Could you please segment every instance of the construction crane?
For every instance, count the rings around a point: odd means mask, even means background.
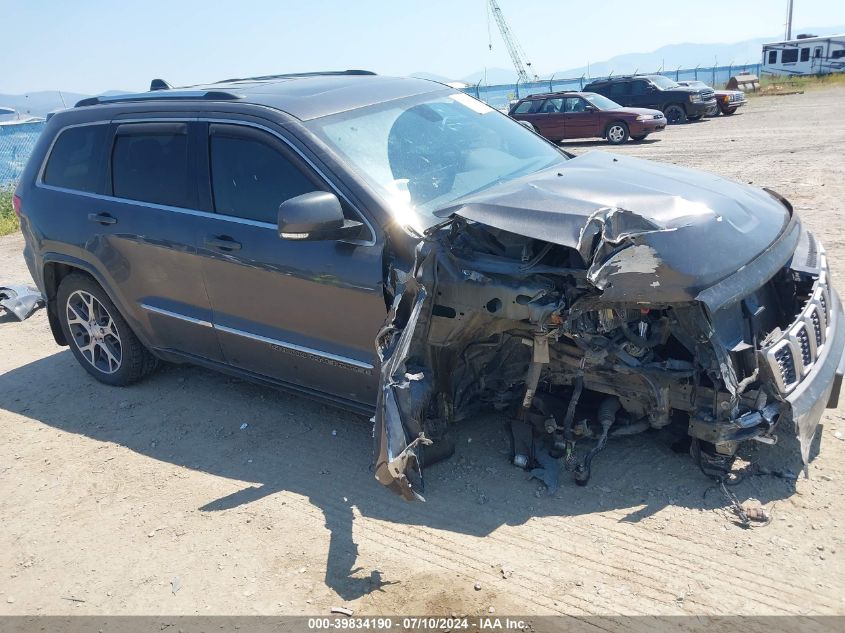
[[[533,71],[531,62],[526,59],[527,56],[516,38],[511,31],[496,0],[489,0],[488,9],[493,15],[517,73],[520,82],[527,82],[540,79],[537,74],[529,75],[529,71]],[[489,47],[492,51],[492,37],[489,42]],[[489,12],[488,14],[488,30],[489,28]]]

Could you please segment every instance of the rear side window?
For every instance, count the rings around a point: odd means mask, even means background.
[[[802,48],[800,54],[800,61],[804,62],[809,61],[810,55],[810,49],[811,48],[807,47],[806,48]]]
[[[43,177],[44,184],[85,192],[94,193],[99,189],[101,173],[101,155],[107,132],[107,125],[87,125],[67,129],[62,132],[57,139],[48,160]]]
[[[116,197],[176,207],[190,207],[192,199],[188,176],[188,146],[187,125],[179,123],[157,123],[153,124],[127,124],[119,126],[112,153],[112,179],[113,193]]]
[[[515,114],[525,114],[530,112],[532,108],[534,101],[521,101],[517,106],[514,111]]]
[[[773,64],[777,63],[777,50],[773,50],[768,52],[768,64]]]
[[[280,204],[288,199],[321,189],[283,153],[275,147],[271,138],[263,142],[264,133],[248,130],[241,133],[232,131],[232,126],[221,126],[211,133],[210,144],[211,178],[215,209],[218,213],[247,219],[276,224]]]

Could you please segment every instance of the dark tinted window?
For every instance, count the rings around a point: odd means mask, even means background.
[[[845,49],[841,49],[832,52],[831,57],[833,59],[841,59],[839,58],[845,57]]]
[[[773,64],[777,63],[777,50],[773,50],[768,52],[768,64]]]
[[[189,207],[193,197],[189,195],[187,133],[160,131],[146,133],[139,127],[139,133],[120,133],[116,136],[112,157],[112,172],[113,192],[116,197],[178,207]],[[176,130],[187,130],[187,125],[169,124]]]
[[[806,48],[802,48],[800,54],[800,61],[805,62],[805,61],[809,61],[810,55],[810,49],[811,48],[807,47]]]
[[[517,106],[514,113],[519,114],[523,114],[528,113],[531,111],[534,101],[521,101]]]
[[[87,192],[97,192],[101,174],[100,158],[108,127],[104,125],[92,125],[67,129],[60,134],[49,157],[43,178],[45,184]]]
[[[650,85],[647,81],[638,80],[631,83],[631,94],[636,96],[637,95],[643,95],[647,93]]]
[[[793,63],[798,61],[798,55],[799,53],[798,49],[786,49],[782,51],[781,58],[781,63]]]
[[[279,205],[287,199],[320,189],[280,151],[256,139],[215,134],[210,137],[211,171],[215,208],[218,213],[275,224],[277,220]]]
[[[610,96],[613,97],[623,96],[628,94],[629,85],[627,83],[619,82],[610,85]]]

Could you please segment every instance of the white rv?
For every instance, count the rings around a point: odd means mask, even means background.
[[[828,36],[799,36],[795,39],[784,41],[764,44],[761,74],[780,75],[803,75],[822,74],[845,71],[845,34]]]

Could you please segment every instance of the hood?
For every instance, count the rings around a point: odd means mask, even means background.
[[[660,110],[644,108],[627,107],[623,107],[615,110],[608,110],[604,112],[606,112],[615,114],[620,113],[634,115],[658,115],[663,116],[663,114]]]
[[[558,167],[501,184],[461,201],[461,205],[437,213],[444,216],[454,213],[466,219],[509,232],[578,249],[597,287],[618,300],[642,299],[643,284],[647,282],[650,301],[691,301],[699,292],[739,270],[773,243],[790,220],[790,211],[780,201],[764,191],[707,173],[604,152],[591,152],[579,156]]]

